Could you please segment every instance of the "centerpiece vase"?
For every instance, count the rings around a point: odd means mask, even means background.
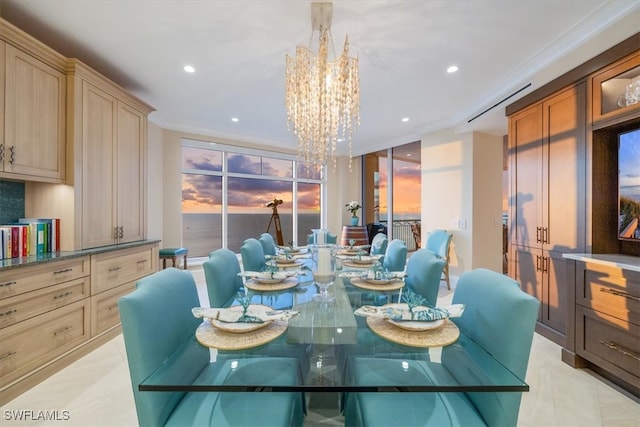
[[[328,287],[332,285],[336,278],[336,246],[327,244],[315,244],[312,249],[313,272],[314,282],[318,287],[319,293],[313,296],[313,300],[320,302],[331,302],[336,297],[328,292]]]
[[[359,217],[355,216],[352,216],[351,219],[351,226],[358,226],[359,221]]]

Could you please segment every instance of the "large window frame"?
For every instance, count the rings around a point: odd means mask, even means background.
[[[291,212],[294,244],[306,244],[306,242],[298,242],[298,216],[299,212],[298,203],[298,183],[319,185],[320,199],[320,221],[321,227],[326,227],[327,222],[326,213],[327,196],[326,189],[326,165],[318,171],[319,177],[310,178],[298,176],[300,163],[296,155],[273,151],[256,149],[194,139],[182,138],[181,143],[181,153],[183,148],[188,147],[204,150],[209,150],[221,153],[222,170],[192,169],[181,167],[181,174],[197,174],[221,177],[222,183],[221,208],[222,232],[221,247],[228,248],[228,236],[229,226],[228,222],[229,206],[228,193],[229,179],[237,178],[292,182],[292,203]],[[292,167],[291,176],[280,176],[259,174],[252,174],[229,171],[229,157],[235,155],[245,155],[271,159],[291,161]]]

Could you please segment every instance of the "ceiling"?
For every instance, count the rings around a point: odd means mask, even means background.
[[[438,1],[337,1],[333,2],[332,36],[338,51],[348,33],[351,55],[359,57],[361,89],[361,123],[353,137],[353,154],[360,154],[413,141],[428,132],[452,127],[458,131],[478,130],[498,135],[506,134],[505,106],[601,51],[582,52],[576,64],[560,59],[629,14],[638,14],[639,0],[595,1],[588,0],[512,1],[460,0]],[[310,1],[68,0],[0,0],[0,16],[67,56],[79,58],[157,109],[149,119],[164,128],[284,148],[295,148],[295,140],[286,123],[284,70],[286,54],[293,55],[297,44],[311,44]],[[531,86],[504,102],[500,101],[531,82]],[[445,73],[448,66],[454,64],[460,68],[456,74]],[[187,63],[197,70],[191,75],[182,70]],[[495,105],[499,105],[469,123],[470,119]],[[621,30],[617,42],[631,35]]]

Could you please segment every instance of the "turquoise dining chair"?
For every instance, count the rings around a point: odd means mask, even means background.
[[[445,262],[440,258],[426,248],[422,248],[412,254],[409,258],[407,262],[405,283],[407,288],[421,295],[427,300],[427,304],[434,306],[437,304],[437,299],[440,283]]]
[[[231,305],[238,292],[243,286],[242,277],[238,275],[241,270],[237,255],[230,250],[225,248],[221,248],[210,253],[209,258],[203,262],[203,268],[210,307],[227,307]]]
[[[437,256],[445,261],[445,265],[443,269],[443,278],[447,285],[447,289],[451,289],[449,276],[450,248],[453,234],[443,229],[435,229],[429,233],[427,239],[425,247]]]
[[[160,392],[140,391],[137,386],[168,361],[172,363],[171,377],[181,385],[204,384],[219,382],[234,385],[252,385],[257,381],[263,384],[293,386],[300,382],[300,365],[295,358],[278,357],[268,358],[261,357],[232,360],[221,360],[211,363],[209,349],[196,342],[194,333],[201,321],[192,315],[191,309],[200,305],[195,283],[191,272],[170,268],[152,274],[138,281],[134,291],[120,298],[118,302],[124,340],[138,421],[141,426],[273,426],[303,425],[303,397],[300,393],[208,392]]]
[[[452,319],[466,336],[521,379],[525,378],[540,302],[520,289],[519,283],[504,275],[485,269],[477,269],[461,275],[454,293],[452,304],[465,304],[466,308],[461,317]],[[436,393],[409,392],[405,393],[351,393],[346,397],[345,414],[345,425],[356,426],[387,426],[391,425],[412,426],[516,426],[521,398],[521,392],[502,392]],[[476,380],[480,387],[481,381],[474,375],[482,370],[475,367],[482,363],[482,354],[465,351],[465,344],[456,343],[442,348],[441,364],[408,359],[400,373],[397,369],[398,359],[358,357],[350,358],[348,362],[352,382],[361,385],[397,385],[398,377],[389,379],[388,375],[393,372],[406,376],[406,385],[436,384],[444,378],[464,378],[465,382]]]
[[[256,238],[249,238],[244,241],[240,249],[244,271],[263,271],[266,267],[266,262],[264,250],[262,244]]]
[[[377,233],[373,238],[371,242],[370,255],[384,255],[386,251],[388,244],[388,239],[386,233]]]
[[[406,266],[408,250],[405,242],[399,239],[394,239],[388,244],[383,261],[383,267],[388,271],[393,272],[404,271]]]
[[[258,239],[262,246],[265,255],[276,256],[276,245],[272,235],[268,233],[262,233]]]

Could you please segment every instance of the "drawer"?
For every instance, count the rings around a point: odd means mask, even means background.
[[[129,283],[98,294],[91,297],[91,336],[93,337],[120,323],[120,318],[118,306],[118,299],[122,296],[131,292],[135,289],[135,282],[129,282]]]
[[[79,300],[89,297],[90,281],[89,277],[81,278],[35,291],[0,300],[0,329],[16,323],[36,316]]]
[[[611,316],[582,307],[576,306],[576,350],[577,354],[619,377],[635,387],[640,387],[640,339],[640,327]]]
[[[154,262],[157,255],[154,251],[155,246],[142,246],[98,254],[91,256],[91,269],[92,273],[91,288],[92,295],[114,288],[129,282],[137,280],[152,273],[154,268]]]
[[[5,298],[18,295],[86,276],[90,274],[90,268],[89,257],[82,257],[65,260],[44,263],[33,266],[0,270],[0,298]]]
[[[43,365],[85,341],[89,339],[89,299],[84,299],[14,325],[0,330],[0,387]]]
[[[589,264],[582,275],[582,285],[577,288],[576,302],[579,304],[635,324],[640,326],[640,273],[625,270],[623,276],[620,270],[609,267]]]

